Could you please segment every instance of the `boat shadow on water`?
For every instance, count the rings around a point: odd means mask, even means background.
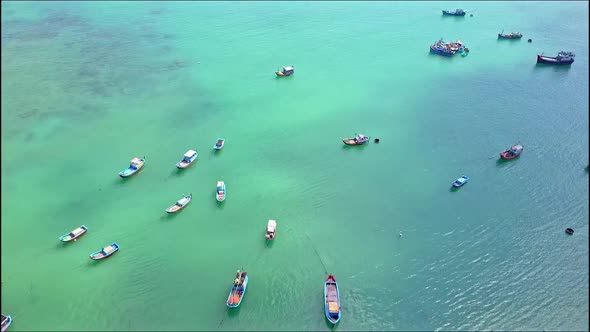
[[[369,144],[370,143],[364,143],[366,144],[358,145],[349,145],[343,144],[342,149],[345,150],[356,150],[354,149],[362,150],[366,148]]]
[[[498,158],[496,161],[496,167],[501,168],[507,167],[512,165],[518,161],[520,159],[518,158],[517,158],[509,160],[501,159],[503,158]]]
[[[461,187],[457,187],[451,186],[449,189],[450,192],[458,192]]]
[[[540,63],[536,63],[534,67],[533,66],[533,70],[541,70],[539,69],[548,70],[547,68],[552,68],[554,72],[566,72],[570,70],[572,66],[573,65],[559,65]]]

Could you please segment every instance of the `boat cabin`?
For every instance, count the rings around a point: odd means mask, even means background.
[[[465,13],[463,9],[456,9],[455,12],[457,14],[464,14]]]
[[[557,57],[555,57],[559,60],[570,60],[574,58],[575,58],[575,54],[573,52],[561,51],[559,51]]]
[[[288,67],[283,67],[283,71],[281,71],[285,74],[290,74],[294,72],[294,67],[292,66],[286,66]]]
[[[142,163],[143,161],[139,158],[135,157],[137,158],[133,158],[130,162],[131,166],[136,166]]]
[[[189,150],[184,154],[184,158],[183,160],[187,162],[190,162],[193,157],[197,154],[197,152],[193,150]]]

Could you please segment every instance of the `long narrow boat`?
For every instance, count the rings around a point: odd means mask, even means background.
[[[131,176],[141,171],[145,163],[145,157],[143,158],[136,158],[138,157],[134,158],[130,161],[130,166],[126,169],[118,173],[121,178],[126,178]]]
[[[344,144],[349,145],[360,145],[364,144],[368,142],[370,138],[362,134],[360,134],[352,138],[346,138],[342,140]]]
[[[324,293],[325,303],[325,313],[326,317],[332,324],[336,324],[340,321],[341,317],[341,310],[340,303],[339,288],[336,279],[331,273],[327,278],[325,282]]]
[[[457,9],[454,11],[446,10],[442,10],[443,15],[454,16],[465,16],[466,12],[462,9]]]
[[[119,250],[119,246],[116,242],[98,251],[91,254],[90,255],[90,259],[95,260],[100,260],[109,257]]]
[[[241,303],[247,287],[248,283],[248,277],[246,272],[244,271],[237,270],[236,279],[235,277],[234,283],[227,299],[226,304],[228,308],[237,308]]]
[[[521,144],[517,144],[506,150],[500,153],[500,157],[503,159],[508,160],[516,158],[520,156],[523,151],[523,147]]]
[[[216,198],[218,202],[222,202],[225,200],[226,196],[226,187],[224,181],[219,181],[217,182],[216,191]]]
[[[182,160],[180,161],[176,164],[177,168],[182,169],[183,169],[187,168],[193,164],[196,159],[199,153],[195,150],[188,150],[184,155]]]
[[[2,332],[6,331],[11,324],[12,322],[12,317],[9,315],[5,315],[1,314],[1,332]]]
[[[214,145],[214,149],[216,150],[220,150],[224,147],[225,141],[225,139],[223,138],[218,138],[216,144]]]
[[[183,209],[189,204],[192,199],[192,193],[186,197],[183,193],[183,198],[182,198],[176,202],[177,203],[173,205],[166,209],[167,214],[168,213],[175,213]]]
[[[501,39],[519,39],[523,37],[523,34],[519,32],[513,32],[509,34],[504,34],[503,31],[502,32],[498,34],[498,38]]]
[[[85,225],[82,225],[69,233],[64,235],[59,238],[60,241],[64,242],[68,242],[73,240],[75,241],[86,233],[88,229]]]
[[[552,57],[543,55],[544,54],[537,55],[537,63],[551,64],[560,65],[571,65],[575,60],[575,54],[572,52],[560,51],[556,57]]]

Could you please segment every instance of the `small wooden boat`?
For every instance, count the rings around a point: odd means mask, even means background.
[[[177,168],[182,169],[187,168],[193,164],[196,159],[199,153],[195,150],[188,150],[184,155],[182,160],[176,164]]]
[[[88,229],[85,225],[82,225],[69,233],[64,235],[59,238],[60,241],[64,242],[68,242],[73,240],[75,241],[86,233]]]
[[[273,240],[275,236],[276,232],[276,228],[277,224],[275,220],[269,220],[267,226],[266,234],[265,236],[267,240]]]
[[[9,315],[5,315],[1,314],[1,332],[2,332],[6,331],[11,324],[12,322],[12,317]]]
[[[277,76],[290,76],[290,75],[294,74],[294,66],[286,66],[288,67],[283,67],[283,69],[275,72]]]
[[[224,181],[219,181],[217,182],[216,193],[216,198],[218,202],[222,202],[225,200],[226,196],[226,187]]]
[[[453,11],[447,10],[442,10],[443,14],[443,15],[454,16],[465,16],[466,12],[462,9],[457,9]]]
[[[464,175],[456,180],[452,183],[453,187],[461,187],[465,184],[466,184],[469,179],[469,177]]]
[[[119,250],[119,246],[116,242],[98,251],[93,253],[90,255],[90,259],[95,260],[100,260],[109,257]]]
[[[183,197],[179,200],[173,205],[166,209],[167,214],[168,213],[175,213],[183,209],[189,204],[192,199],[192,193],[186,197],[183,193]]]
[[[572,228],[568,228],[565,230],[566,234],[571,235],[575,234],[574,233],[574,230]]]
[[[234,283],[227,299],[226,304],[228,308],[237,308],[241,303],[248,284],[248,277],[246,272],[244,271],[237,270],[236,279],[235,277]]]
[[[141,171],[144,165],[145,161],[145,157],[143,158],[136,158],[138,157],[134,158],[130,161],[130,166],[126,169],[118,173],[121,178],[126,178],[131,176]]]
[[[353,138],[349,138],[343,139],[343,143],[347,145],[361,145],[366,143],[371,139],[362,134],[361,134],[359,135],[358,135]]]
[[[326,317],[332,324],[336,324],[340,321],[341,317],[340,298],[339,294],[339,290],[337,282],[334,276],[330,274],[327,278],[325,282],[324,292],[325,302],[325,313]]]
[[[214,145],[214,149],[216,150],[220,150],[224,147],[225,141],[225,139],[223,138],[218,138],[216,144]]]
[[[503,31],[502,32],[498,34],[498,38],[501,39],[519,39],[523,37],[523,34],[519,32],[513,32],[509,34],[504,34]]]
[[[520,156],[523,151],[523,146],[519,144],[517,144],[506,150],[500,153],[500,157],[503,159],[508,160],[513,159]]]
[[[537,55],[537,63],[551,64],[562,65],[571,65],[575,60],[575,54],[572,52],[560,51],[556,57],[554,57],[544,56],[543,54]]]

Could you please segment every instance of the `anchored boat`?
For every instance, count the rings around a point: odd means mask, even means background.
[[[286,66],[288,67],[283,67],[283,69],[275,72],[277,76],[290,76],[290,75],[294,74],[294,66]]]
[[[520,155],[523,151],[523,147],[521,144],[517,144],[506,150],[500,153],[500,157],[503,159],[508,160],[513,159],[520,156]]]
[[[466,12],[462,9],[457,9],[453,11],[447,10],[442,10],[443,15],[454,16],[465,16],[466,14]]]
[[[349,145],[360,145],[364,144],[368,142],[370,138],[362,134],[360,134],[352,138],[347,138],[342,140],[344,144]]]
[[[177,168],[182,169],[183,169],[187,168],[193,164],[197,157],[199,153],[195,150],[188,150],[184,155],[182,160],[176,164]]]
[[[504,34],[503,31],[502,32],[498,34],[498,38],[501,39],[519,39],[523,37],[523,34],[519,32],[513,32],[509,34]]]
[[[64,235],[59,238],[60,241],[64,242],[68,242],[73,240],[75,241],[86,233],[88,229],[85,225],[82,225],[69,233]]]
[[[136,158],[138,157],[134,158],[130,161],[130,166],[126,169],[118,173],[121,178],[126,178],[131,176],[141,171],[144,165],[145,161],[145,157],[143,158]]]
[[[340,298],[339,294],[339,290],[337,282],[334,276],[330,274],[325,281],[324,291],[325,303],[325,313],[326,317],[332,324],[336,324],[340,321],[341,317]]]
[[[465,184],[466,184],[469,179],[469,177],[464,175],[456,180],[452,183],[453,187],[457,187],[455,188],[461,187]]]
[[[224,181],[219,181],[217,182],[216,191],[216,198],[218,202],[222,202],[225,200],[226,196],[226,187]]]
[[[228,308],[237,308],[241,303],[248,284],[248,277],[246,272],[244,271],[237,270],[236,279],[235,277],[234,283],[227,299],[226,304]]]
[[[192,193],[186,197],[183,193],[183,197],[179,200],[173,205],[166,209],[167,214],[168,213],[175,213],[183,209],[189,204],[192,199]]]
[[[216,144],[214,145],[214,149],[216,150],[220,150],[224,147],[225,139],[223,138],[218,138]]]
[[[110,257],[112,255],[119,250],[119,245],[116,243],[114,243],[110,245],[106,247],[105,247],[98,251],[93,253],[90,255],[90,259],[95,260],[99,260]]]
[[[537,55],[537,63],[551,64],[562,65],[571,65],[575,60],[575,54],[572,52],[560,51],[556,57],[551,57],[542,55]]]
[[[268,240],[273,240],[275,236],[276,232],[276,228],[277,224],[275,220],[269,220],[267,226],[267,228],[265,238]]]

